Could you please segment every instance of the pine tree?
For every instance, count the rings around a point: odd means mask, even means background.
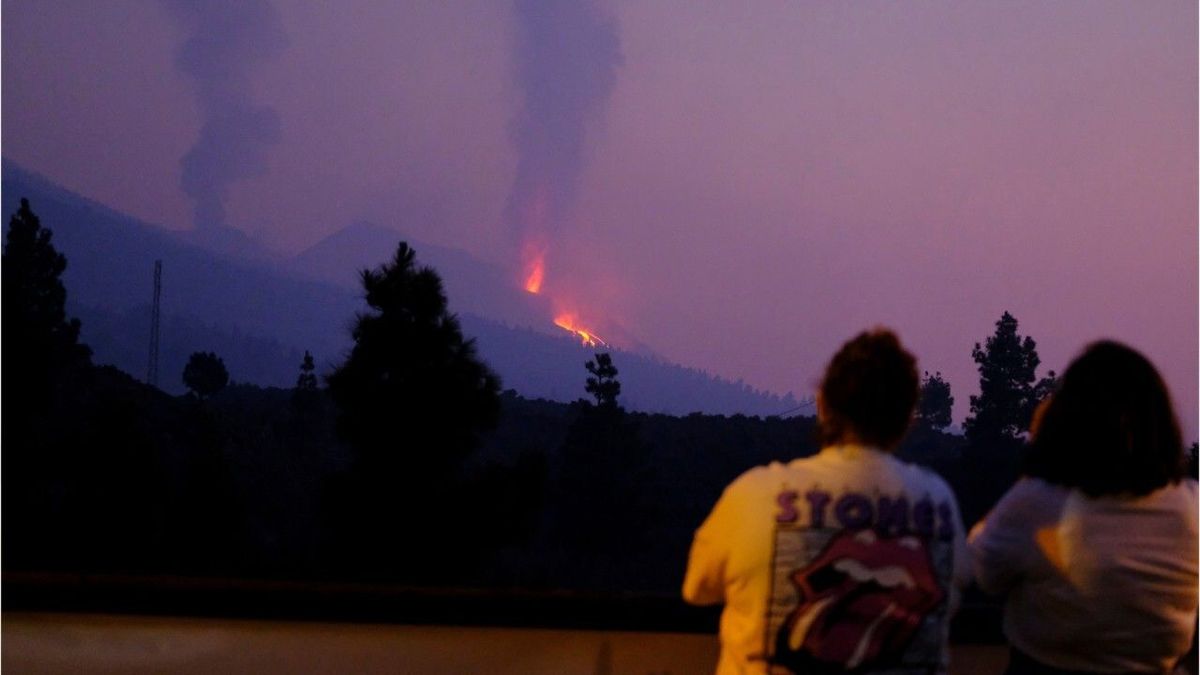
[[[617,400],[622,386],[616,378],[618,371],[612,361],[611,355],[607,353],[597,353],[594,360],[587,361],[585,366],[591,377],[586,378],[585,391],[595,397],[598,406],[612,408],[617,407]]]
[[[4,328],[2,378],[3,382],[4,506],[19,517],[6,520],[2,539],[9,558],[34,568],[66,555],[75,540],[63,532],[75,532],[78,524],[63,504],[78,484],[80,448],[96,439],[79,433],[93,373],[90,367],[90,350],[79,342],[80,322],[65,315],[66,289],[61,279],[68,261],[52,244],[52,231],[42,227],[27,199],[23,199],[8,225],[0,266],[0,311]]]
[[[608,353],[599,353],[584,365],[590,375],[586,380],[585,390],[597,400],[596,406],[582,399],[571,407],[578,412],[558,453],[561,458],[560,472],[554,484],[554,540],[574,556],[577,579],[583,586],[600,583],[631,583],[626,575],[641,564],[639,556],[653,534],[655,514],[650,493],[653,476],[649,460],[650,450],[642,440],[637,420],[618,406],[617,400],[621,387],[616,378],[618,373]]]
[[[354,450],[353,470],[339,490],[339,547],[356,561],[353,573],[428,581],[455,575],[454,570],[480,558],[474,550],[485,545],[480,539],[462,536],[461,527],[468,513],[481,511],[461,472],[464,460],[477,446],[483,433],[498,423],[500,379],[476,356],[473,341],[464,338],[458,320],[449,311],[440,279],[434,270],[416,266],[414,250],[401,242],[392,260],[376,270],[363,270],[361,278],[369,310],[359,315],[353,330],[354,345],[346,361],[327,378],[328,391],[336,407],[338,432]],[[404,537],[396,537],[397,528],[403,528]]]
[[[315,365],[314,360],[310,352],[306,350],[304,354],[303,361],[300,367],[301,372],[297,380],[296,389],[303,391],[315,391],[318,385],[317,378],[315,374]]]
[[[79,342],[80,321],[66,318],[66,290],[61,278],[68,261],[52,244],[52,231],[41,226],[40,220],[31,210],[28,200],[23,198],[17,211],[10,220],[3,253],[1,290],[4,326],[5,390],[13,392],[21,388],[28,395],[28,388],[44,389],[56,375],[89,365],[91,351]],[[11,382],[17,389],[9,388]]]
[[[360,314],[353,330],[354,346],[347,360],[328,377],[329,391],[339,411],[339,430],[357,450],[361,461],[394,466],[399,464],[416,471],[450,472],[477,444],[480,433],[496,424],[499,408],[499,379],[476,355],[473,341],[464,338],[457,318],[449,312],[441,281],[434,269],[416,267],[414,250],[402,241],[392,261],[373,271],[365,270],[360,274],[370,312]]]
[[[1040,363],[1035,341],[1029,336],[1022,338],[1018,333],[1018,321],[1005,311],[996,324],[996,331],[982,346],[976,342],[971,355],[978,366],[980,377],[980,395],[970,397],[971,415],[964,421],[967,438],[977,445],[998,441],[1015,441],[1027,430],[1035,406],[1053,387],[1055,372],[1050,370],[1048,377],[1036,382],[1036,370]]]
[[[917,424],[930,429],[941,431],[950,425],[952,420],[952,409],[954,401],[949,383],[942,378],[941,373],[937,372],[932,376],[926,371],[921,385],[917,413]]]

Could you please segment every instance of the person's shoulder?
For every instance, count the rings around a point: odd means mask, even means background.
[[[771,491],[803,474],[803,465],[797,466],[796,462],[785,464],[778,461],[773,461],[767,464],[755,466],[745,471],[727,485],[724,491],[724,498],[754,495],[758,495],[766,491]]]
[[[1184,478],[1179,481],[1178,488],[1180,494],[1186,499],[1193,502],[1197,501],[1198,493],[1200,487],[1195,479],[1191,478]]]
[[[1070,509],[1072,503],[1077,503],[1079,499],[1086,499],[1082,494],[1069,488],[1049,482],[1039,477],[1021,476],[1000,498],[993,508],[990,516],[996,523],[1019,529],[1026,529],[1033,525],[1061,519],[1065,510]]]
[[[747,490],[756,488],[774,481],[786,473],[787,466],[777,461],[773,461],[768,464],[755,466],[745,471],[730,483],[727,490]]]
[[[1076,492],[1068,487],[1051,482],[1036,476],[1021,475],[1006,492],[1004,496],[1016,499],[1043,500],[1061,501]]]
[[[1151,495],[1150,499],[1164,505],[1171,505],[1167,508],[1173,508],[1189,515],[1195,519],[1197,515],[1198,487],[1196,480],[1186,477],[1175,483],[1167,486]]]
[[[917,484],[936,498],[954,497],[954,493],[948,482],[939,474],[928,467],[905,461],[890,454],[891,459],[900,472],[904,473],[909,482]]]

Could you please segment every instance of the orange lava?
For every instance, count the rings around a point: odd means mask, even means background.
[[[571,333],[581,340],[582,346],[595,347],[609,347],[608,343],[602,339],[593,332],[580,326],[577,321],[577,318],[572,314],[561,314],[554,319],[555,325]]]
[[[544,262],[543,258],[540,254],[530,263],[524,286],[525,290],[532,294],[538,294],[540,293],[544,275]]]

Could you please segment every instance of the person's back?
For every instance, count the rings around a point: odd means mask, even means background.
[[[1181,443],[1161,380],[1143,357],[1120,345],[1098,342],[1070,367],[1037,424],[1025,476],[1009,491],[970,535],[977,578],[983,590],[1006,594],[1004,628],[1014,652],[1009,672],[1167,672],[1189,647],[1195,624],[1197,597],[1197,489],[1196,482],[1181,478]]]
[[[1190,645],[1196,598],[1197,550],[1196,484],[1191,480],[1168,486],[1142,497],[1088,497],[1081,492],[1026,477],[1011,490],[972,537],[981,586],[992,593],[1006,593],[1005,632],[1013,646],[1038,661],[1061,668],[1099,672],[1166,671]]]
[[[718,673],[831,672],[943,673],[948,659],[947,628],[967,566],[962,528],[953,494],[940,478],[924,469],[900,461],[887,452],[904,433],[915,399],[916,375],[912,360],[889,332],[860,335],[834,357],[822,386],[822,427],[827,441],[818,455],[749,470],[729,486],[695,536],[683,589],[684,599],[697,604],[726,603],[720,630],[722,647]]]
[[[1112,497],[1090,498],[1075,490],[1067,497],[1059,527],[1059,542],[1066,579],[1081,602],[1077,607],[1077,620],[1069,637],[1077,644],[1103,644],[1103,650],[1080,650],[1088,669],[1133,671],[1142,664],[1156,662],[1166,670],[1189,648],[1196,608],[1197,550],[1196,483],[1187,480],[1142,497],[1120,498]]]

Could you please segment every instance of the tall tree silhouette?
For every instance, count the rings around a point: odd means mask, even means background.
[[[71,517],[63,517],[63,494],[72,491],[73,482],[65,477],[75,471],[77,441],[92,441],[77,432],[80,402],[90,370],[90,350],[78,341],[80,322],[65,317],[66,290],[61,278],[68,261],[53,245],[51,230],[42,227],[27,199],[23,199],[8,225],[0,267],[0,311],[4,325],[2,383],[3,392],[4,504],[16,518],[6,519],[2,534],[9,564],[34,565],[65,556],[74,541]]]
[[[982,344],[976,343],[971,353],[980,373],[980,395],[970,397],[971,414],[965,421],[964,426],[970,451],[970,466],[958,486],[961,508],[965,522],[971,523],[988,511],[1019,474],[1020,449],[1024,441],[1022,435],[1028,428],[1034,409],[1039,401],[1053,386],[1054,372],[1039,382],[1035,378],[1040,361],[1033,338],[1019,336],[1017,319],[1005,311],[996,324],[995,333]]]
[[[297,379],[296,389],[304,391],[315,391],[318,385],[317,378],[315,374],[315,365],[314,360],[310,352],[306,350],[300,368],[300,374]]]
[[[364,461],[393,465],[398,462],[408,469],[441,473],[451,470],[477,444],[479,433],[494,426],[499,412],[499,378],[476,356],[473,341],[464,338],[457,318],[449,313],[440,278],[432,268],[416,267],[414,249],[401,242],[392,261],[373,271],[363,270],[361,278],[369,311],[359,315],[353,330],[354,346],[347,360],[328,377],[328,385],[339,412],[339,431],[352,443]]]
[[[499,378],[476,356],[473,341],[464,338],[458,321],[449,311],[440,278],[433,269],[416,266],[414,250],[401,242],[390,262],[375,270],[363,270],[361,278],[369,310],[359,315],[353,329],[354,346],[346,361],[327,378],[329,392],[336,406],[338,432],[354,449],[358,523],[368,530],[357,533],[359,543],[371,542],[374,548],[362,553],[381,565],[433,563],[433,559],[444,559],[456,544],[442,527],[463,502],[452,494],[463,460],[478,444],[481,433],[495,426],[499,412]],[[409,535],[403,542],[377,528],[395,528],[397,519],[404,521]],[[420,555],[397,548],[421,542]]]
[[[66,290],[61,278],[68,261],[52,244],[52,231],[41,226],[40,220],[31,210],[28,200],[23,198],[17,211],[11,218],[3,252],[0,293],[5,331],[3,343],[4,362],[4,390],[11,395],[24,399],[44,400],[58,375],[90,364],[90,350],[78,341],[80,322],[76,319],[67,319],[65,310]]]
[[[942,378],[941,373],[937,372],[931,376],[926,370],[920,389],[920,396],[916,415],[917,424],[933,430],[943,430],[950,425],[952,418],[952,408],[954,400],[949,383]]]
[[[194,352],[190,357],[182,373],[182,379],[186,387],[201,399],[206,399],[219,392],[228,384],[229,378],[228,372],[222,359],[212,352]]]
[[[1023,338],[1018,334],[1018,321],[1009,313],[1005,311],[996,324],[996,332],[982,345],[976,343],[971,353],[980,373],[980,395],[970,397],[971,414],[965,421],[965,430],[968,438],[974,445],[998,441],[1016,441],[1027,428],[1037,403],[1053,388],[1055,373],[1051,370],[1048,377],[1036,382],[1036,371],[1040,361],[1033,338],[1027,336]]]
[[[586,380],[585,391],[595,397],[598,405],[604,407],[616,407],[621,385],[616,378],[618,372],[612,361],[611,355],[607,353],[597,353],[594,360],[589,360],[584,366],[591,375]]]
[[[577,414],[568,431],[558,454],[561,458],[560,472],[555,483],[554,540],[573,559],[568,564],[575,570],[581,585],[633,584],[643,566],[657,515],[653,507],[652,488],[654,473],[651,467],[649,447],[643,442],[637,418],[618,407],[617,400],[621,387],[616,378],[618,372],[609,353],[597,353],[594,360],[586,361],[585,391],[595,397],[597,405],[582,399],[571,406]]]

